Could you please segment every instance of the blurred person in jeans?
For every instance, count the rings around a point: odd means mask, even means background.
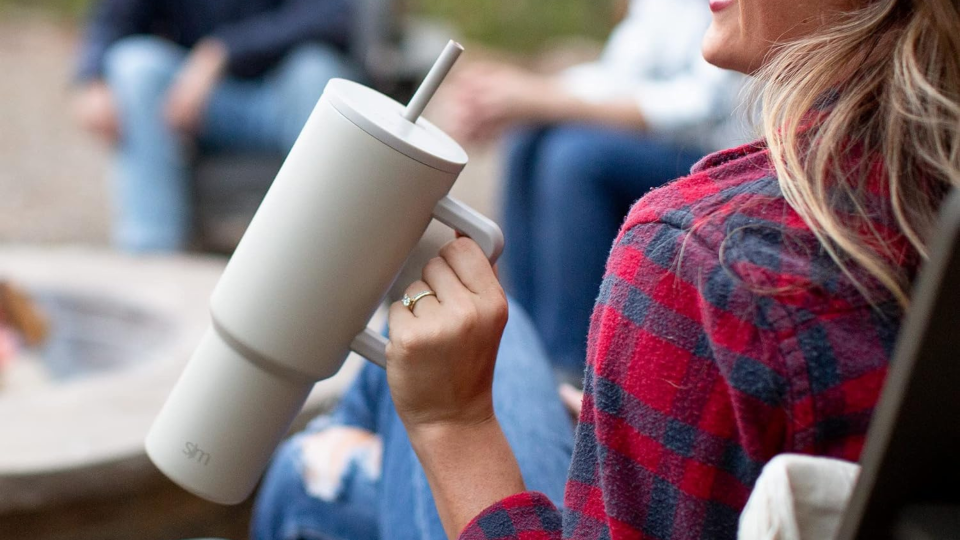
[[[204,152],[289,151],[330,77],[355,77],[357,71],[345,54],[353,25],[352,3],[348,0],[102,0],[95,6],[84,41],[78,69],[75,111],[81,125],[115,146],[114,200],[116,211],[113,235],[116,245],[130,252],[176,251],[186,247],[191,236],[190,155],[197,146]]]
[[[704,0],[630,0],[625,18],[614,29],[599,60],[548,77],[501,64],[479,64],[454,79],[450,102],[451,131],[462,140],[480,141],[507,131],[507,150],[502,222],[508,241],[502,268],[505,288],[532,317],[560,377],[575,383],[582,379],[588,323],[610,247],[631,204],[651,189],[689,173],[691,166],[706,153],[745,142],[747,135],[734,111],[744,76],[709,65],[701,55],[701,39],[712,18]]]

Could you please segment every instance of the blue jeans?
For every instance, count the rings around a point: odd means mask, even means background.
[[[572,382],[581,381],[585,364],[586,338],[593,306],[600,287],[609,250],[621,224],[633,203],[651,189],[689,173],[691,166],[704,154],[696,149],[682,147],[639,132],[584,125],[561,125],[517,130],[508,139],[507,166],[503,200],[503,229],[507,240],[502,266],[502,276],[506,289],[531,316],[559,376]]]
[[[304,433],[296,435],[279,449],[260,487],[254,509],[251,537],[255,540],[290,540],[313,539],[339,540],[398,539],[445,540],[445,535],[426,478],[393,406],[384,370],[368,363],[363,369],[334,412],[313,422]],[[573,437],[571,421],[558,396],[549,364],[531,323],[521,309],[511,303],[510,317],[502,339],[494,377],[493,395],[495,411],[519,463],[527,487],[544,493],[557,504],[561,503],[572,451]],[[302,475],[301,442],[312,433],[338,425],[354,426],[376,433],[383,442],[382,470],[373,475],[359,466],[345,468],[337,495],[323,499],[307,493]]]
[[[120,120],[121,138],[116,153],[114,172],[115,210],[114,241],[121,248],[133,252],[179,250],[189,242],[192,222],[190,171],[190,154],[196,142],[205,151],[262,152],[286,153],[292,146],[330,78],[354,76],[356,72],[343,55],[331,47],[317,44],[304,45],[290,52],[278,66],[261,78],[245,80],[227,77],[215,88],[204,111],[198,141],[189,140],[169,127],[162,117],[168,90],[188,54],[187,50],[159,37],[136,36],[120,40],[108,50],[105,60],[105,78],[116,100]]]

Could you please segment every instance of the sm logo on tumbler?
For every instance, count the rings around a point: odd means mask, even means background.
[[[205,466],[210,462],[210,454],[201,450],[198,444],[190,442],[186,442],[184,447],[183,454],[187,456],[189,459],[194,460]]]

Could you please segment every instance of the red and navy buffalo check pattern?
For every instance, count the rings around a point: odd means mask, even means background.
[[[864,272],[853,271],[872,296],[873,305],[835,265],[800,218],[784,200],[764,146],[754,144],[707,157],[690,176],[648,194],[633,207],[614,246],[592,320],[583,406],[562,514],[541,493],[521,493],[497,503],[477,516],[462,533],[461,539],[678,539],[731,539],[736,537],[738,518],[763,465],[780,452],[797,452],[857,460],[884,379],[902,314],[891,296]],[[885,215],[879,198],[876,216]]]

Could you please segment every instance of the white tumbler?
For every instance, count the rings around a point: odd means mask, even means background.
[[[468,161],[462,147],[433,125],[418,116],[461,49],[451,45],[408,108],[363,85],[337,79],[330,81],[213,292],[211,303],[212,323],[149,432],[145,447],[150,458],[165,475],[194,494],[215,502],[234,505],[248,497],[316,381],[335,375],[352,349],[383,367],[386,340],[365,327],[431,220],[435,218],[476,240],[493,261],[503,248],[502,232],[493,222],[446,195]]]

